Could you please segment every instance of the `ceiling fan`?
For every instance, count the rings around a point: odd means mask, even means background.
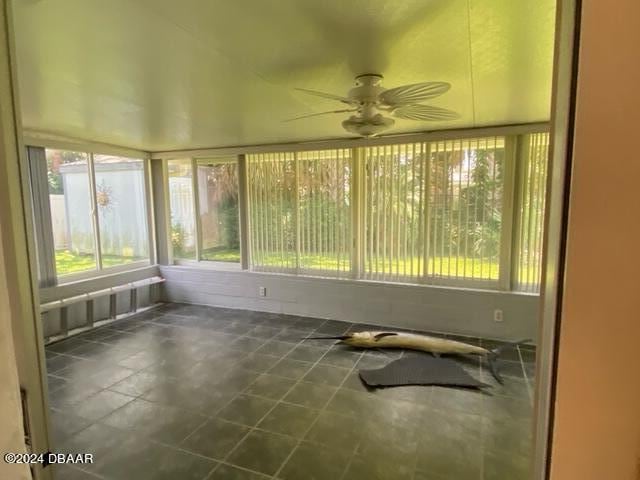
[[[291,121],[328,114],[352,112],[357,112],[342,122],[342,126],[348,131],[364,137],[372,137],[392,127],[395,122],[392,117],[403,119],[421,121],[443,121],[459,119],[458,113],[443,108],[421,104],[420,102],[434,98],[450,90],[450,84],[445,82],[424,82],[386,89],[381,86],[382,75],[376,74],[364,74],[356,77],[356,86],[349,91],[346,96],[336,95],[308,89],[296,88],[296,90],[309,94],[342,102],[351,108],[316,113],[293,118],[285,121]]]

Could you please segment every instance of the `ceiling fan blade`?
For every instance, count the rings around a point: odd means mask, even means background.
[[[356,109],[343,109],[341,110],[327,111],[300,116],[284,120],[282,121],[285,122],[289,122],[301,119],[318,116],[337,113],[354,112],[358,110]]]
[[[425,105],[414,104],[412,105],[406,105],[398,107],[392,110],[391,114],[398,118],[412,120],[425,121],[454,120],[460,118],[459,114],[450,110],[438,107]]]
[[[379,100],[383,103],[390,106],[399,106],[417,103],[434,98],[444,93],[450,89],[451,85],[445,82],[424,82],[416,84],[406,85],[386,90],[379,95]]]
[[[300,88],[296,88],[294,89],[311,95],[312,95],[328,99],[335,100],[348,104],[355,104],[355,102],[350,99],[346,97],[318,91]]]

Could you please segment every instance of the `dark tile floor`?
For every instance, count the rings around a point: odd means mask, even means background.
[[[78,467],[57,467],[57,479],[189,480],[248,479],[304,480],[309,479],[526,480],[531,443],[533,350],[523,348],[506,351],[501,367],[506,380],[503,386],[497,385],[478,360],[468,361],[465,368],[492,386],[491,394],[439,387],[404,387],[368,392],[357,378],[357,369],[382,366],[405,352],[359,351],[322,341],[300,341],[309,334],[341,334],[348,330],[363,330],[368,326],[283,315],[176,304],[169,304],[47,347],[50,401],[56,452],[94,453],[95,463]],[[492,346],[491,342],[475,339],[465,339]]]

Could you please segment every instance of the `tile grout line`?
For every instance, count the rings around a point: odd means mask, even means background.
[[[142,368],[138,370],[128,369],[134,372],[106,387],[102,387],[99,391],[89,395],[85,398],[74,403],[69,406],[72,406],[78,404],[89,398],[90,398],[104,391],[108,391],[114,393],[126,396],[131,398],[131,400],[123,405],[115,409],[108,414],[103,416],[96,420],[91,420],[92,423],[75,433],[72,435],[76,435],[80,433],[91,426],[98,423],[103,419],[121,409],[133,401],[137,399],[162,406],[166,406],[174,408],[178,408],[182,409],[173,405],[167,404],[160,402],[154,402],[141,398],[149,392],[152,388],[144,391],[135,395],[129,393],[125,393],[114,390],[110,390],[110,388],[119,383],[126,380],[134,375],[139,373],[146,372],[147,368],[153,367],[154,364],[151,364]],[[133,353],[124,359],[125,360],[145,350],[140,350],[139,352]],[[143,323],[156,325],[160,325],[155,323],[151,320]],[[72,357],[81,360],[86,360],[85,358],[81,357]],[[217,414],[224,406],[215,412]],[[67,368],[60,370],[61,373]],[[69,381],[66,377],[58,377],[63,378]],[[125,332],[130,334],[135,332]],[[165,338],[162,340],[166,340],[169,338]],[[127,368],[126,366],[121,368]],[[184,411],[190,411],[189,409]],[[201,427],[199,427],[195,430],[197,430]]]
[[[532,390],[531,383],[526,372],[522,355],[519,346],[517,346],[517,350],[520,361],[520,366],[522,370],[523,374],[523,378],[525,379],[525,383],[527,387],[527,391],[529,399],[531,406],[533,406],[534,398],[534,394]]]
[[[316,360],[302,377],[294,382],[292,386],[277,400],[275,401],[273,406],[255,423],[227,454],[223,459],[223,462],[227,462],[227,460],[237,449],[242,442],[254,431],[256,426],[262,422],[277,406],[280,402],[280,400],[284,398],[301,382],[305,375],[315,367],[331,348],[330,347]],[[229,405],[241,395],[245,393],[258,379],[263,374],[259,374],[257,378],[235,396],[217,412],[217,414]],[[269,370],[277,365],[288,355],[295,349],[304,344],[306,338],[302,338],[298,343],[293,344],[293,346],[286,354],[282,356],[280,360],[273,365]],[[206,478],[210,478],[219,467],[215,467]],[[310,333],[313,333],[323,326],[328,320],[320,325]],[[267,475],[268,478],[273,478],[275,476]],[[275,336],[266,340],[268,341],[273,339]]]
[[[228,453],[223,460],[226,461],[246,438],[254,431],[255,431],[257,426],[276,408],[283,398],[284,398],[298,385],[302,382],[302,378],[317,365],[330,349],[329,348],[316,360],[302,377],[294,382],[292,386],[282,395],[281,399],[275,401],[274,405],[259,419]],[[227,404],[227,405],[244,393],[258,380],[257,379],[249,385],[233,399]],[[301,339],[286,355],[281,358],[282,361],[288,354],[303,343],[307,339]],[[281,362],[278,360],[274,366]],[[274,476],[267,475],[270,479]],[[215,473],[215,470],[210,473]],[[323,322],[323,325],[327,322]],[[274,431],[269,433],[275,433]]]
[[[258,421],[254,426],[250,428],[246,435],[242,438],[223,460],[212,459],[184,449],[180,447],[188,438],[199,430],[212,419],[217,417],[220,412],[241,395],[245,394],[248,389],[255,383],[260,376],[267,372],[257,372],[246,369],[245,370],[255,373],[258,373],[258,377],[243,389],[236,394],[231,400],[216,410],[216,415],[206,418],[204,422],[197,427],[186,437],[180,441],[178,445],[173,445],[154,440],[153,441],[166,447],[172,448],[218,462],[202,479],[205,480],[211,476],[219,467],[220,464],[224,464],[239,468],[254,473],[261,473],[226,462],[226,459],[237,447],[255,428],[278,404],[280,400],[276,401],[273,407],[262,417]],[[178,407],[172,405],[168,405],[161,402],[152,402],[141,397],[149,391],[145,391],[135,396],[129,394],[125,394],[121,392],[113,392],[130,397],[132,400],[113,410],[113,411],[97,420],[93,421],[89,425],[75,433],[72,435],[76,435],[95,424],[106,425],[99,422],[101,420],[114,413],[137,399],[148,402],[172,408],[179,408],[180,410],[185,410]],[[270,369],[281,362],[288,354],[302,344],[307,339],[303,338],[297,343],[292,343],[292,347],[283,355],[280,358]],[[136,371],[130,375],[114,383],[108,387],[102,389],[98,392],[96,394],[106,390],[110,387],[123,381],[137,373],[143,372],[148,368],[152,367],[153,365],[148,366]],[[309,369],[307,373],[322,359],[331,348],[330,346],[323,354]],[[283,398],[288,395],[289,391],[297,385],[302,380],[298,380],[294,384],[283,396]],[[262,338],[264,341],[263,345],[274,339],[277,334],[272,337],[266,339]],[[256,337],[249,337],[246,333],[237,337],[239,338],[247,337],[249,338],[258,338]],[[325,321],[316,328],[320,328],[327,322]],[[266,397],[261,397],[259,398],[264,398],[269,400],[273,400]],[[282,327],[281,330],[288,328],[289,327]],[[146,323],[153,323],[151,320]],[[249,355],[250,355],[256,352],[250,352]],[[248,394],[250,395],[258,397],[257,395]],[[227,421],[224,418],[220,420]],[[318,329],[314,329],[311,333]],[[290,342],[282,342],[286,344]],[[272,434],[276,432],[268,432]],[[88,398],[94,395],[93,393]],[[247,425],[237,424],[240,425],[245,426]],[[135,353],[129,356],[135,355]],[[235,423],[234,421],[229,423]],[[110,428],[116,428],[115,426]],[[126,429],[121,431],[127,431]],[[266,431],[259,429],[257,430]]]
[[[215,465],[205,475],[201,480],[206,480],[218,469],[220,465],[225,465],[240,469],[254,474],[264,475],[264,474],[255,470],[226,462],[225,460],[206,456],[186,449],[179,445],[174,445],[155,440],[151,440],[154,442],[165,447],[204,459],[215,462]]]
[[[285,401],[284,398],[297,386],[304,382],[305,376],[314,368],[321,363],[328,353],[332,351],[332,346],[326,349],[319,358],[313,362],[309,362],[292,358],[288,360],[303,362],[308,365],[307,370],[301,375],[297,379],[270,373],[276,366],[281,364],[291,352],[303,344],[304,338],[296,343],[290,342],[284,342],[292,345],[291,348],[281,355],[276,355],[261,353],[261,355],[269,355],[275,357],[279,357],[279,359],[265,371],[258,371],[251,368],[242,368],[253,373],[257,374],[256,378],[240,391],[237,391],[231,400],[218,409],[214,409],[215,414],[211,416],[205,415],[205,421],[196,428],[176,445],[169,444],[153,440],[153,442],[175,450],[206,459],[216,463],[208,473],[202,478],[211,478],[220,467],[222,465],[227,465],[248,472],[261,475],[265,478],[269,478],[274,479],[281,474],[289,461],[300,447],[302,443],[307,441],[305,438],[314,426],[318,424],[320,415],[325,411],[341,389],[349,387],[343,387],[351,377],[352,373],[356,370],[358,364],[365,355],[367,350],[360,352],[356,361],[349,371],[337,387],[327,384],[327,387],[336,388],[333,393],[319,410],[296,404]],[[214,418],[218,418],[222,421],[232,423],[238,425],[247,426],[233,421],[224,419],[218,416],[221,410],[231,403],[241,395],[245,395],[267,399],[272,401],[275,399],[256,394],[251,393],[247,391],[255,385],[259,378],[265,374],[287,379],[294,382],[289,388],[274,404],[247,432],[235,445],[224,458],[220,460],[202,455],[185,449],[181,446],[185,441],[198,431],[209,421]],[[227,460],[239,447],[251,433],[256,431],[263,432],[267,432],[276,436],[281,436],[297,440],[295,444],[276,472],[272,476],[242,466],[233,464],[227,461]],[[304,433],[299,438],[278,432],[272,432],[257,426],[281,404],[302,406],[316,412],[316,416]],[[248,335],[250,331],[259,326],[269,326],[269,322],[265,320],[266,321],[254,323],[252,329],[248,332],[239,334],[232,332],[219,331],[211,329],[214,332],[231,335],[235,337],[233,342],[246,338],[251,338],[263,342],[258,348],[252,351],[244,350],[239,350],[244,354],[246,358],[258,353],[260,348],[272,341],[281,341],[275,338],[287,329],[296,330],[296,324],[285,324],[280,326],[280,332],[268,338],[260,337],[252,337]],[[51,351],[54,356],[67,356],[79,361],[86,361],[92,357],[79,357],[73,356],[72,351],[80,348],[84,346],[88,343],[99,345],[101,344],[110,347],[117,347],[120,340],[126,341],[129,334],[133,337],[142,329],[140,328],[132,328],[128,330],[118,330],[122,334],[112,343],[104,343],[100,341],[85,340],[81,338],[85,343],[76,347],[71,349],[68,353],[63,353]],[[147,394],[150,389],[144,391],[135,395],[115,391],[109,389],[112,387],[139,373],[144,372],[154,364],[138,369],[132,369],[128,367],[121,367],[131,370],[131,374],[106,387],[102,388],[88,397],[89,399],[103,391],[112,391],[131,398],[131,401],[138,399],[175,408],[174,405],[161,402],[153,402],[142,397]],[[190,331],[198,331],[197,325],[167,324],[160,324],[154,323],[153,319],[143,321],[143,325],[154,325],[162,329],[162,335],[159,337],[151,337],[162,341],[169,340],[173,337],[164,335],[164,330],[169,328],[171,332]],[[531,380],[528,375],[523,357],[523,352],[518,345],[517,349],[520,365],[527,390],[529,401],[532,402],[532,389]],[[343,480],[357,453],[361,441],[358,441],[355,449],[351,454],[342,474],[338,477]],[[130,403],[130,401],[124,405],[113,410],[113,411],[97,420],[91,420],[91,425],[68,437],[70,439],[79,433],[92,425],[100,424],[100,420],[122,408]],[[320,329],[331,320],[324,319],[313,331],[303,334],[307,336]],[[480,470],[481,478],[485,473],[485,460],[483,454],[480,464]],[[132,353],[122,360],[130,358],[144,351],[146,342],[142,342],[142,350]],[[65,371],[71,367],[66,367],[50,375],[56,377]],[[517,400],[520,397],[509,394],[499,396]],[[199,315],[186,315],[183,317],[196,319],[203,318]],[[417,471],[417,467],[415,464],[410,478],[415,478]],[[479,370],[482,375],[486,370],[480,361]],[[338,364],[322,364],[332,367],[345,368]],[[181,316],[170,312],[164,312],[159,316],[170,315]],[[195,340],[192,342],[199,345],[206,345],[206,342],[199,342]],[[242,319],[228,321],[230,323],[237,322],[242,322]],[[345,324],[356,325],[352,322],[341,322]],[[303,325],[307,329],[311,329],[311,325]],[[117,360],[112,366],[120,366]],[[486,434],[483,422],[482,434]],[[195,362],[194,365],[201,362],[204,358]],[[113,325],[109,325],[104,327],[109,329]],[[197,413],[192,410],[183,409],[195,413]],[[132,320],[136,317],[134,317],[125,320]],[[406,352],[402,351],[400,357]],[[67,379],[61,376],[57,378]],[[126,432],[132,430],[120,430]],[[274,330],[278,327],[274,326]],[[314,444],[316,442],[309,441]]]
[[[151,438],[140,434],[151,442],[165,447],[218,463],[230,466],[256,474],[267,477],[270,475],[252,469],[228,462],[220,458],[207,456],[187,449],[180,445],[173,444]],[[279,432],[275,432],[258,427],[253,427],[253,430],[270,434],[281,437],[285,437],[297,441],[297,437]],[[226,419],[214,417],[209,417],[208,420],[216,418],[220,421],[247,428],[251,428],[247,425]],[[129,430],[104,424],[100,424],[112,429],[117,430],[123,433],[130,433],[132,430]],[[321,443],[307,440],[310,443],[322,447]],[[295,406],[301,406],[296,404],[291,404],[280,401],[279,403],[283,403]],[[213,471],[210,471],[204,478],[206,479]],[[191,434],[184,439],[179,443],[183,443]],[[259,397],[264,399],[273,400],[266,397]],[[92,472],[87,472],[91,474],[98,475]],[[198,430],[202,427],[200,426],[195,429]],[[97,420],[93,425],[99,423]],[[311,410],[319,411],[318,409]]]
[[[350,376],[355,370],[357,365],[364,355],[366,350],[363,350],[359,355],[357,360],[343,379],[340,384],[325,403],[314,420],[301,436],[294,447],[289,454],[281,464],[279,468],[272,476],[275,480],[282,471],[292,456],[302,443],[304,439],[312,429],[318,421],[320,417],[327,407]],[[329,348],[325,354],[329,351]],[[353,455],[352,451],[351,458]]]

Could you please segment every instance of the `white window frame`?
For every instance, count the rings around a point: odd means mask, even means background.
[[[171,208],[169,198],[169,175],[165,175],[166,206],[169,210],[167,217],[168,228],[166,241],[169,254],[169,264],[184,266],[196,266],[215,270],[238,271],[243,270],[247,253],[244,243],[245,231],[242,227],[243,203],[243,162],[240,156],[226,155],[203,158],[189,157],[180,159],[191,161],[192,199],[191,198],[194,215],[195,237],[195,259],[183,259],[175,258],[171,241]],[[224,164],[225,163],[235,163],[238,173],[238,180],[239,210],[238,214],[240,225],[240,262],[229,262],[201,259],[202,247],[202,230],[200,214],[198,179],[198,165]],[[165,163],[164,168],[168,171],[168,160],[163,160]],[[181,160],[177,158],[172,160]]]
[[[374,279],[366,277],[363,270],[364,266],[364,219],[363,215],[366,185],[364,185],[366,177],[364,157],[365,153],[365,147],[356,147],[351,149],[351,204],[352,216],[351,234],[352,238],[351,259],[351,274],[347,276],[336,275],[334,271],[318,269],[284,268],[279,268],[275,271],[271,271],[267,268],[260,268],[252,271],[263,273],[275,273],[280,274],[358,280],[373,282],[398,284],[427,285],[457,288],[467,288],[487,290],[508,290],[510,283],[511,247],[511,239],[513,232],[513,194],[515,177],[514,175],[516,158],[514,145],[517,137],[504,135],[505,147],[503,190],[504,197],[502,212],[501,243],[499,256],[500,274],[499,279],[475,279],[431,276],[425,272],[417,277],[397,277],[392,280]],[[293,152],[297,162],[297,152]],[[428,224],[423,227],[428,230]]]
[[[66,274],[57,274],[55,260],[55,252],[53,248],[52,231],[48,193],[34,189],[33,182],[41,181],[41,187],[47,183],[45,178],[42,184],[43,179],[32,177],[31,181],[32,195],[40,195],[42,203],[47,205],[46,209],[41,208],[33,211],[34,222],[39,222],[44,236],[52,240],[44,239],[38,246],[39,262],[51,265],[53,270],[49,272],[50,278],[40,278],[40,286],[49,286],[60,285],[134,270],[155,264],[157,258],[154,219],[154,207],[151,200],[152,194],[150,163],[150,155],[145,152],[116,148],[94,149],[92,145],[54,142],[35,142],[27,147],[30,156],[36,148],[41,151],[42,158],[35,159],[40,162],[45,158],[45,149],[51,149],[72,151],[87,154],[87,163],[91,208],[91,216],[94,234],[94,250],[96,266],[92,269]],[[103,267],[96,193],[94,155],[111,155],[135,159],[143,162],[145,210],[147,221],[147,235],[149,258],[116,266]],[[46,176],[46,168],[37,173],[39,174],[43,171]]]
[[[295,210],[296,218],[295,222],[296,238],[296,247],[295,252],[296,260],[294,265],[285,267],[281,266],[272,267],[266,266],[262,266],[258,268],[252,268],[247,261],[248,269],[258,273],[264,273],[283,274],[318,278],[339,279],[354,279],[353,272],[353,264],[349,270],[343,270],[312,268],[304,267],[300,265],[300,259],[302,255],[300,219],[300,212],[299,208],[300,197],[299,193],[300,185],[300,174],[299,151],[285,152],[287,154],[291,153],[291,159],[293,163],[295,179]],[[351,149],[340,148],[340,149],[329,148],[325,149],[313,151],[315,153],[323,151],[335,153],[346,150],[350,150],[350,157],[349,166],[351,167],[350,178],[350,188],[353,188],[353,184],[354,160],[353,156],[355,152]],[[347,254],[351,262],[353,262],[353,231],[347,238],[344,238],[348,243],[350,247]],[[248,220],[252,217],[250,210],[249,194],[248,189],[246,199],[241,204],[246,204],[246,209]],[[353,204],[351,204],[350,226],[353,230]],[[250,239],[248,237],[246,249],[250,252]],[[246,175],[248,176],[249,169],[245,166]],[[245,230],[250,232],[250,224]]]
[[[429,275],[424,271],[422,275],[411,277],[398,276],[393,280],[386,280],[366,278],[364,274],[364,226],[365,220],[363,215],[366,187],[364,183],[366,179],[365,164],[364,160],[365,154],[363,147],[355,147],[352,156],[353,162],[353,171],[352,198],[354,214],[352,229],[354,233],[354,256],[357,261],[352,273],[353,279],[384,283],[421,285],[488,290],[510,290],[511,284],[511,261],[512,255],[511,240],[514,229],[514,215],[513,211],[515,174],[516,163],[518,159],[515,145],[519,136],[495,133],[486,137],[504,137],[504,152],[503,204],[501,215],[501,241],[499,258],[499,279],[474,279],[450,277],[440,277]],[[428,150],[433,143],[442,141],[434,138],[424,143]],[[425,236],[429,230],[428,216],[424,224]],[[462,140],[473,140],[480,137],[467,136],[458,138]],[[424,182],[427,189],[431,183],[428,176]],[[427,176],[430,171],[427,159]]]
[[[179,159],[191,159],[194,183],[197,183],[195,166],[199,160],[206,160],[210,163],[212,159],[235,157],[238,163],[241,246],[241,265],[225,262],[174,259],[171,253],[169,263],[221,270],[254,271],[250,265],[251,239],[247,232],[251,230],[247,186],[248,182],[245,155],[260,153],[299,152],[304,151],[352,148],[351,160],[352,164],[351,182],[352,234],[351,275],[342,277],[320,270],[309,271],[298,269],[274,272],[254,270],[258,273],[307,277],[324,277],[338,281],[353,280],[370,283],[423,285],[441,288],[461,288],[479,290],[505,291],[525,295],[533,295],[516,290],[514,283],[514,263],[519,253],[513,240],[519,208],[517,191],[520,176],[516,174],[522,161],[519,146],[525,135],[550,131],[548,123],[458,130],[365,139],[338,140],[292,144],[221,148],[153,153],[151,158],[165,161]],[[364,169],[363,148],[368,146],[423,142],[430,143],[448,140],[484,138],[482,137],[501,136],[505,138],[505,164],[503,185],[502,227],[499,260],[500,272],[498,280],[468,279],[451,277],[439,278],[425,275],[415,278],[399,278],[392,281],[363,278],[363,219]],[[200,233],[196,231],[198,259],[200,254]],[[197,185],[194,185],[193,202],[197,200]],[[167,241],[170,251],[170,232],[167,232]],[[168,190],[165,198],[168,206]]]

